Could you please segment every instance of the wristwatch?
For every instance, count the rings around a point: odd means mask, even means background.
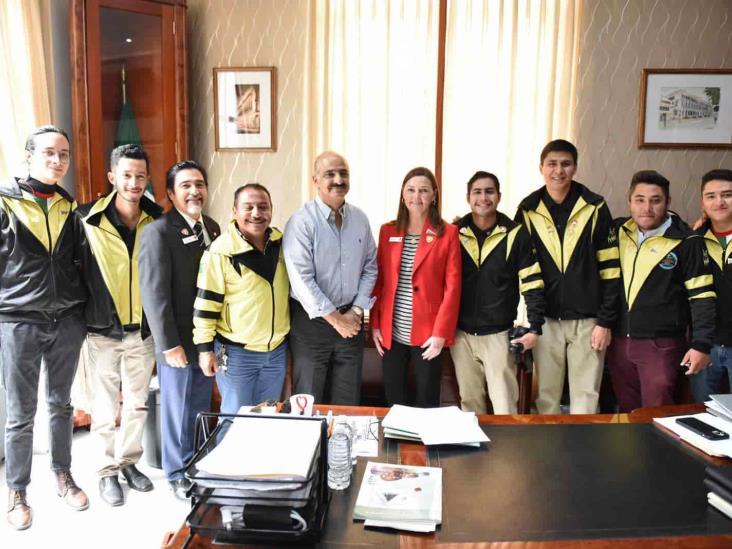
[[[355,312],[359,317],[363,318],[364,314],[364,310],[360,307],[354,305],[354,306],[351,307],[351,310]]]

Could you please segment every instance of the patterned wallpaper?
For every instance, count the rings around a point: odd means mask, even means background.
[[[304,113],[303,98],[309,0],[188,0],[189,91],[191,106],[190,144],[192,156],[202,162],[209,171],[211,197],[208,210],[220,223],[229,220],[233,189],[246,182],[257,181],[270,187],[275,207],[273,223],[282,228],[289,215],[297,209],[306,195],[309,159],[303,158],[302,130]],[[711,68],[732,67],[732,0],[584,0],[576,115],[576,141],[580,150],[578,179],[606,197],[614,215],[626,215],[625,193],[633,171],[650,168],[663,172],[672,182],[672,207],[686,218],[698,216],[698,185],[701,175],[713,167],[732,167],[732,150],[705,150],[637,149],[640,69],[653,67]],[[277,66],[277,102],[278,150],[274,153],[215,152],[214,140],[212,67]]]
[[[193,158],[202,163],[209,173],[209,214],[222,224],[231,218],[234,189],[247,182],[258,182],[267,186],[272,195],[274,207],[273,225],[284,229],[284,223],[301,204],[303,148],[301,138],[304,113],[302,101],[308,0],[189,0],[187,14],[189,70],[190,126],[190,152]],[[277,70],[277,151],[273,153],[245,152],[219,152],[215,151],[213,80],[212,68],[217,67],[243,67],[247,66],[275,66]]]
[[[632,174],[639,169],[657,169],[671,181],[672,208],[687,219],[695,219],[699,213],[699,186],[702,175],[711,169],[721,167],[732,168],[732,150],[674,149],[638,149],[638,123],[641,69],[649,68],[732,68],[732,0],[585,0],[581,40],[576,113],[577,125],[577,143],[580,155],[577,178],[605,196],[614,216],[628,215],[626,193]]]

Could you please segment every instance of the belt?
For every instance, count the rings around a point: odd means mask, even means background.
[[[345,313],[351,309],[353,305],[352,301],[351,303],[337,307],[336,309],[340,314],[344,314]]]

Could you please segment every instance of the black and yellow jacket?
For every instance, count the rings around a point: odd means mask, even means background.
[[[716,298],[716,325],[714,339],[714,345],[732,346],[732,239],[727,242],[725,250],[711,230],[711,222],[707,222],[695,233],[703,237],[708,254],[711,259],[710,266],[713,275]]]
[[[541,268],[546,302],[545,317],[572,320],[596,317],[598,325],[609,328],[613,327],[617,318],[617,306],[620,290],[620,274],[615,235],[609,210],[603,198],[579,183],[571,181],[579,195],[567,222],[567,227],[563,235],[558,234],[550,213],[542,199],[545,189],[539,189],[524,199],[517,208],[516,221],[522,223],[531,234]]]
[[[117,339],[122,339],[125,327],[141,327],[143,340],[150,334],[144,317],[139,282],[138,257],[142,229],[162,214],[163,209],[143,195],[140,204],[142,212],[136,228],[133,252],[131,259],[126,245],[119,232],[104,212],[109,207],[113,207],[117,193],[114,191],[105,196],[79,207],[75,213],[79,230],[83,280],[90,295],[85,308],[85,315],[88,331]]]
[[[263,254],[242,237],[233,219],[225,232],[214,241],[202,257],[197,284],[198,288],[194,308],[194,322],[193,339],[199,352],[213,351],[213,341],[216,336],[223,342],[239,344],[251,351],[264,352],[273,350],[283,342],[290,329],[289,302],[289,282],[281,247],[283,233],[272,227]]]
[[[458,328],[474,335],[484,335],[497,333],[513,327],[519,301],[519,292],[524,296],[531,330],[541,335],[541,326],[544,322],[544,309],[543,282],[540,269],[530,236],[524,227],[498,212],[495,226],[485,239],[481,248],[470,225],[471,213],[457,222],[461,245],[462,267],[462,289]]]
[[[0,182],[0,321],[51,322],[80,310],[86,296],[75,260],[75,228],[72,215],[77,203],[60,186],[49,201],[48,212],[44,212],[35,200],[31,189],[24,179],[11,179]]]
[[[684,337],[690,322],[692,326],[692,340],[691,347],[707,354],[712,346],[715,318],[715,291],[707,254],[702,238],[696,236],[678,216],[669,212],[672,217],[672,223],[663,235],[647,237],[638,247],[637,240],[637,224],[630,218],[618,218],[615,223],[618,228],[618,246],[622,271],[623,287],[619,320],[615,331],[617,335],[634,338]]]

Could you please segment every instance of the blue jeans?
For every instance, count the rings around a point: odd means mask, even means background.
[[[286,370],[287,358],[287,343],[283,342],[274,350],[267,352],[259,352],[247,350],[237,345],[223,344],[216,341],[215,350],[219,359],[220,368],[216,376],[216,380],[222,399],[220,413],[237,413],[240,407],[255,405],[266,400],[280,400]],[[225,356],[226,367],[222,368],[222,352]]]
[[[732,347],[728,347],[717,345],[712,347],[710,355],[712,362],[710,366],[697,374],[690,377],[692,391],[696,402],[701,403],[709,400],[709,395],[722,392],[724,378],[727,377],[731,389],[732,387]]]

